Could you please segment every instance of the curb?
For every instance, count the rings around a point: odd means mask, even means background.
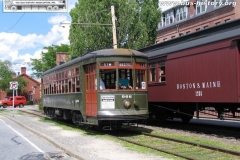
[[[78,159],[79,160],[86,160],[84,159],[78,155],[78,153],[72,149],[68,148],[69,147],[64,146],[60,143],[41,133],[40,133],[37,131],[28,127],[23,125],[23,124],[20,123],[8,116],[1,114],[3,116],[11,120],[19,125],[24,128],[37,135],[48,141],[54,145],[58,148],[62,150],[67,154],[73,157]]]

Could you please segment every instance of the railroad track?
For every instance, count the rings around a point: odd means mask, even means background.
[[[217,137],[229,139],[239,139],[240,141],[240,133],[239,128],[228,127],[226,126],[221,126],[206,124],[194,124],[190,123],[188,124],[184,124],[180,122],[175,122],[169,121],[165,124],[159,125],[150,125],[153,127],[159,127],[164,128],[181,130],[189,132],[198,133],[215,136]]]
[[[133,128],[131,129],[126,129],[115,132],[111,132],[111,134],[107,133],[109,132],[89,131],[95,133],[99,132],[99,134],[106,134],[120,140],[140,146],[152,149],[157,151],[162,152],[179,157],[190,160],[201,160],[212,159],[216,160],[227,159],[236,160],[240,159],[240,152],[234,151],[227,149],[202,144],[194,142],[181,140],[167,137],[165,136],[160,135],[156,135],[144,132],[138,131]],[[28,112],[30,111],[20,110],[23,112],[27,113],[46,118],[50,118],[44,115],[43,115],[39,112],[34,111]],[[63,122],[61,122],[61,123],[77,128],[75,125],[68,124]]]
[[[163,152],[180,157],[185,159],[194,160],[198,160],[215,159],[213,160],[222,159],[232,159],[230,160],[236,159],[236,160],[240,159],[240,152],[238,152],[226,149],[198,143],[189,141],[187,141],[171,138],[164,136],[156,135],[143,132],[141,132],[130,130],[130,132],[133,132],[141,134],[142,138],[136,138],[132,137],[128,138],[124,137],[120,137],[118,136],[117,138],[127,142],[135,144],[141,146],[153,149],[158,151]],[[149,141],[146,139],[150,139]],[[224,157],[226,158],[221,158]]]

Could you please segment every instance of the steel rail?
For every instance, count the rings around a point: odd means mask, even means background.
[[[142,133],[144,135],[150,136],[152,137],[159,138],[172,141],[180,143],[183,143],[191,145],[200,147],[210,149],[212,150],[221,152],[237,156],[240,156],[240,152],[230,150],[222,148],[212,146],[198,143],[194,142],[187,141],[185,140],[181,140],[173,138],[166,137],[152,134],[147,133],[143,132],[139,132]]]
[[[126,138],[116,137],[114,135],[114,137],[123,141],[127,141],[126,142],[141,146],[155,150],[166,153],[176,156],[190,160],[197,160],[197,159],[190,157],[180,154],[176,153],[166,150],[154,147],[149,145],[143,144],[130,140],[124,139]]]

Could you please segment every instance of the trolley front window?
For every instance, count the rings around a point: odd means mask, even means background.
[[[111,90],[111,89],[124,91],[125,90],[131,91],[132,90],[146,90],[147,88],[147,75],[146,73],[147,69],[147,65],[148,64],[144,63],[126,62],[128,61],[124,62],[100,62],[99,65],[99,74],[98,79],[99,77],[99,82],[96,81],[96,86],[100,84],[100,87],[95,89],[106,90]]]

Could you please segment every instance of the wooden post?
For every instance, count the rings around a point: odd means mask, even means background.
[[[112,22],[113,36],[113,48],[116,49],[117,49],[117,43],[116,32],[115,17],[115,11],[114,6],[111,6],[111,12]]]

